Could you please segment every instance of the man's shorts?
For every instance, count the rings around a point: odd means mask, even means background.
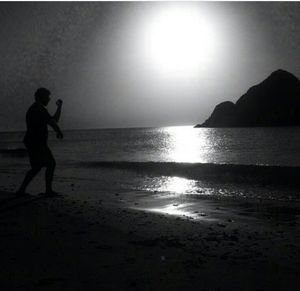
[[[31,145],[25,144],[26,147],[28,152],[29,156],[30,163],[32,168],[40,167],[44,167],[55,166],[55,162],[56,163],[51,151],[47,145],[48,144],[42,145]]]

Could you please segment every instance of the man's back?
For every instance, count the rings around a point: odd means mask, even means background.
[[[48,133],[48,129],[47,125],[50,119],[52,118],[45,107],[35,102],[31,106],[28,110],[26,114],[26,119],[27,131],[24,138],[24,143],[30,146],[32,145],[33,146],[44,145],[47,143]]]

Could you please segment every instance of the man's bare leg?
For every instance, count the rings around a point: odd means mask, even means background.
[[[52,196],[50,195],[57,195],[57,193],[53,191],[52,186],[53,178],[56,165],[56,164],[55,160],[53,160],[50,165],[48,165],[45,172],[46,190],[46,195]]]
[[[38,173],[41,169],[40,167],[32,167],[27,173],[24,179],[22,184],[21,184],[20,188],[16,193],[17,196],[21,196],[25,195],[25,192],[27,187],[33,179]]]

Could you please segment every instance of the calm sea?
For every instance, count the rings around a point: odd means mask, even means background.
[[[147,128],[85,130],[66,131],[64,141],[56,141],[54,135],[50,134],[50,144],[55,152],[58,159],[62,161],[73,162],[88,161],[92,162],[101,161],[169,162],[205,163],[259,165],[300,166],[300,127],[274,128],[201,128],[193,128],[189,126],[181,127]],[[0,149],[11,149],[23,147],[22,141],[23,133],[0,133]]]
[[[300,128],[296,127],[266,128],[194,128],[190,126],[180,127],[146,128],[114,129],[84,130],[65,131],[65,136],[62,141],[56,140],[54,134],[50,134],[49,143],[54,153],[58,163],[58,174],[66,176],[70,175],[96,179],[105,188],[114,188],[143,189],[157,191],[172,191],[185,193],[202,193],[203,188],[207,186],[203,181],[209,181],[209,176],[214,183],[239,183],[245,181],[251,183],[265,183],[263,178],[276,180],[284,178],[282,184],[285,184],[285,178],[289,184],[297,180],[300,164]],[[23,133],[0,133],[0,149],[15,149],[23,147],[22,141]],[[28,166],[27,156],[12,156],[8,154],[0,154],[0,161],[3,167],[19,165]]]

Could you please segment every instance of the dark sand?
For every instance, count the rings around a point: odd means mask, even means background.
[[[300,243],[299,221],[300,207],[299,202],[289,202],[244,200],[234,201],[202,199],[192,202],[187,199],[181,200],[175,195],[153,195],[143,192],[129,193],[99,194],[101,199],[84,200],[73,197],[69,193],[60,198],[45,198],[37,194],[17,199],[13,197],[12,189],[3,186],[0,195],[0,290],[204,290],[298,290],[300,281]],[[4,178],[12,173],[1,173]]]

